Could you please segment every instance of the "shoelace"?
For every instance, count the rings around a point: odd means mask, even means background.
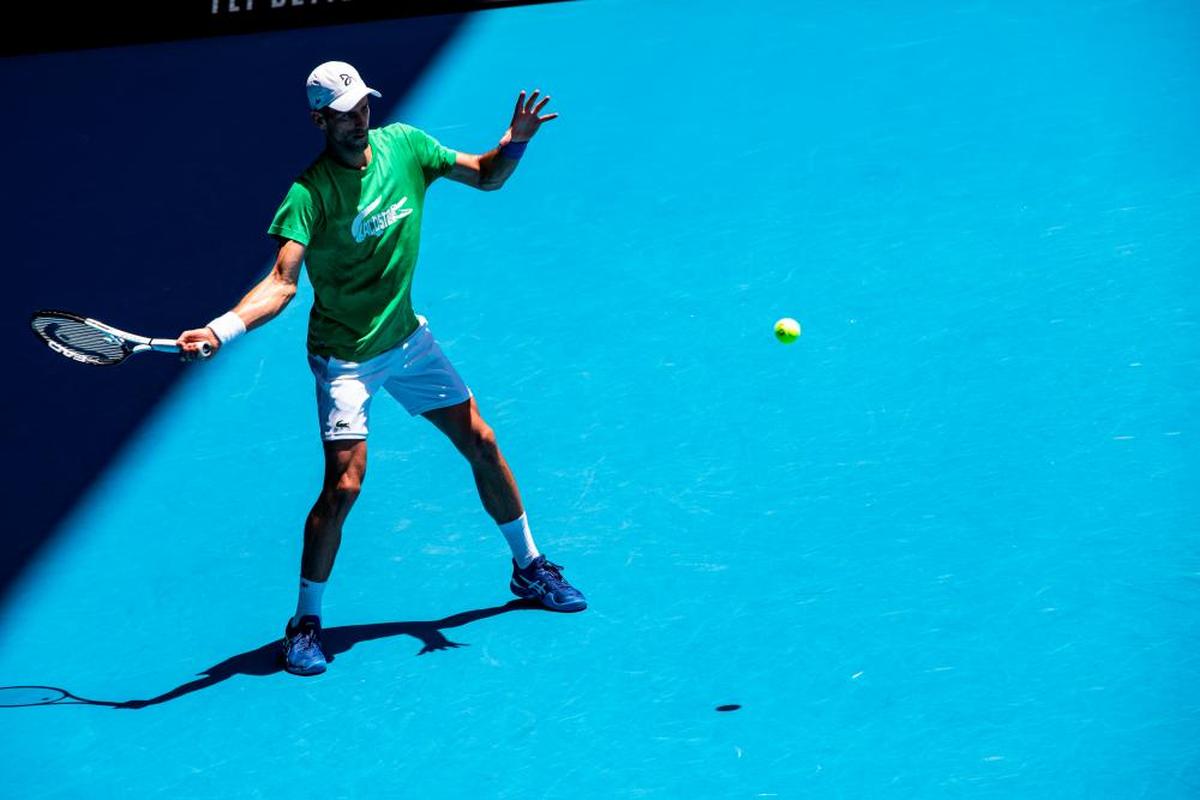
[[[304,630],[298,633],[291,639],[293,647],[305,650],[311,649],[315,643],[316,637],[316,631],[312,629]]]
[[[542,569],[551,576],[556,587],[562,585],[565,581],[561,573],[563,566],[555,564],[547,560],[542,563],[541,571]]]

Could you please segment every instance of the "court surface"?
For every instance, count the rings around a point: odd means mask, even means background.
[[[432,427],[382,398],[375,403],[368,474],[324,600],[331,670],[308,680],[277,671],[273,648],[294,605],[302,523],[320,482],[320,450],[303,338],[310,288],[282,316],[190,374],[163,402],[12,592],[0,625],[0,686],[56,686],[84,699],[3,710],[5,797],[956,798],[1190,798],[1200,793],[1197,482],[1200,65],[1194,44],[1200,18],[1188,3],[861,4],[729,4],[591,2],[490,12],[473,17],[396,114],[457,149],[484,150],[502,130],[517,89],[548,90],[561,117],[542,131],[509,187],[490,195],[442,181],[430,191],[414,299],[474,391],[518,478],[539,545],[590,598],[588,612],[563,616],[510,603],[507,548],[479,504],[466,465]],[[797,344],[776,344],[770,326],[785,315],[805,326]]]

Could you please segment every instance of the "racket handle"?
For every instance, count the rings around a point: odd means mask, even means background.
[[[150,339],[146,341],[150,349],[158,352],[179,353],[183,353],[183,349],[176,340],[166,339]],[[211,357],[214,351],[211,345],[206,342],[201,342],[197,355],[204,360]]]

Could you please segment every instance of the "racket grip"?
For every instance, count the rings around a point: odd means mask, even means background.
[[[213,353],[213,348],[208,342],[202,342],[199,349],[199,355],[201,359],[207,359],[211,357]]]

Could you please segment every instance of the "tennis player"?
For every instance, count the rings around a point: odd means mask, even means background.
[[[541,115],[550,97],[520,92],[509,127],[496,148],[482,155],[455,152],[419,129],[400,123],[371,129],[369,97],[380,97],[347,62],[329,61],[315,68],[306,80],[311,119],[325,136],[324,152],[294,181],[267,231],[280,243],[274,267],[234,308],[203,327],[183,332],[178,340],[187,358],[195,358],[203,342],[218,351],[238,336],[275,318],[295,296],[301,264],[306,264],[314,293],[307,338],[308,360],[315,379],[318,417],[326,461],[322,489],[306,520],[298,604],[285,629],[282,652],[287,671],[302,675],[318,674],[327,668],[321,645],[321,601],[341,540],[344,521],[360,493],[366,469],[370,403],[382,389],[413,415],[421,415],[442,431],[469,462],[483,506],[499,527],[512,552],[511,592],[557,611],[583,611],[587,600],[536,547],[514,477],[468,387],[440,348],[426,320],[414,312],[411,295],[426,188],[440,176],[484,191],[499,190],[514,172],[530,140],[556,113]]]

